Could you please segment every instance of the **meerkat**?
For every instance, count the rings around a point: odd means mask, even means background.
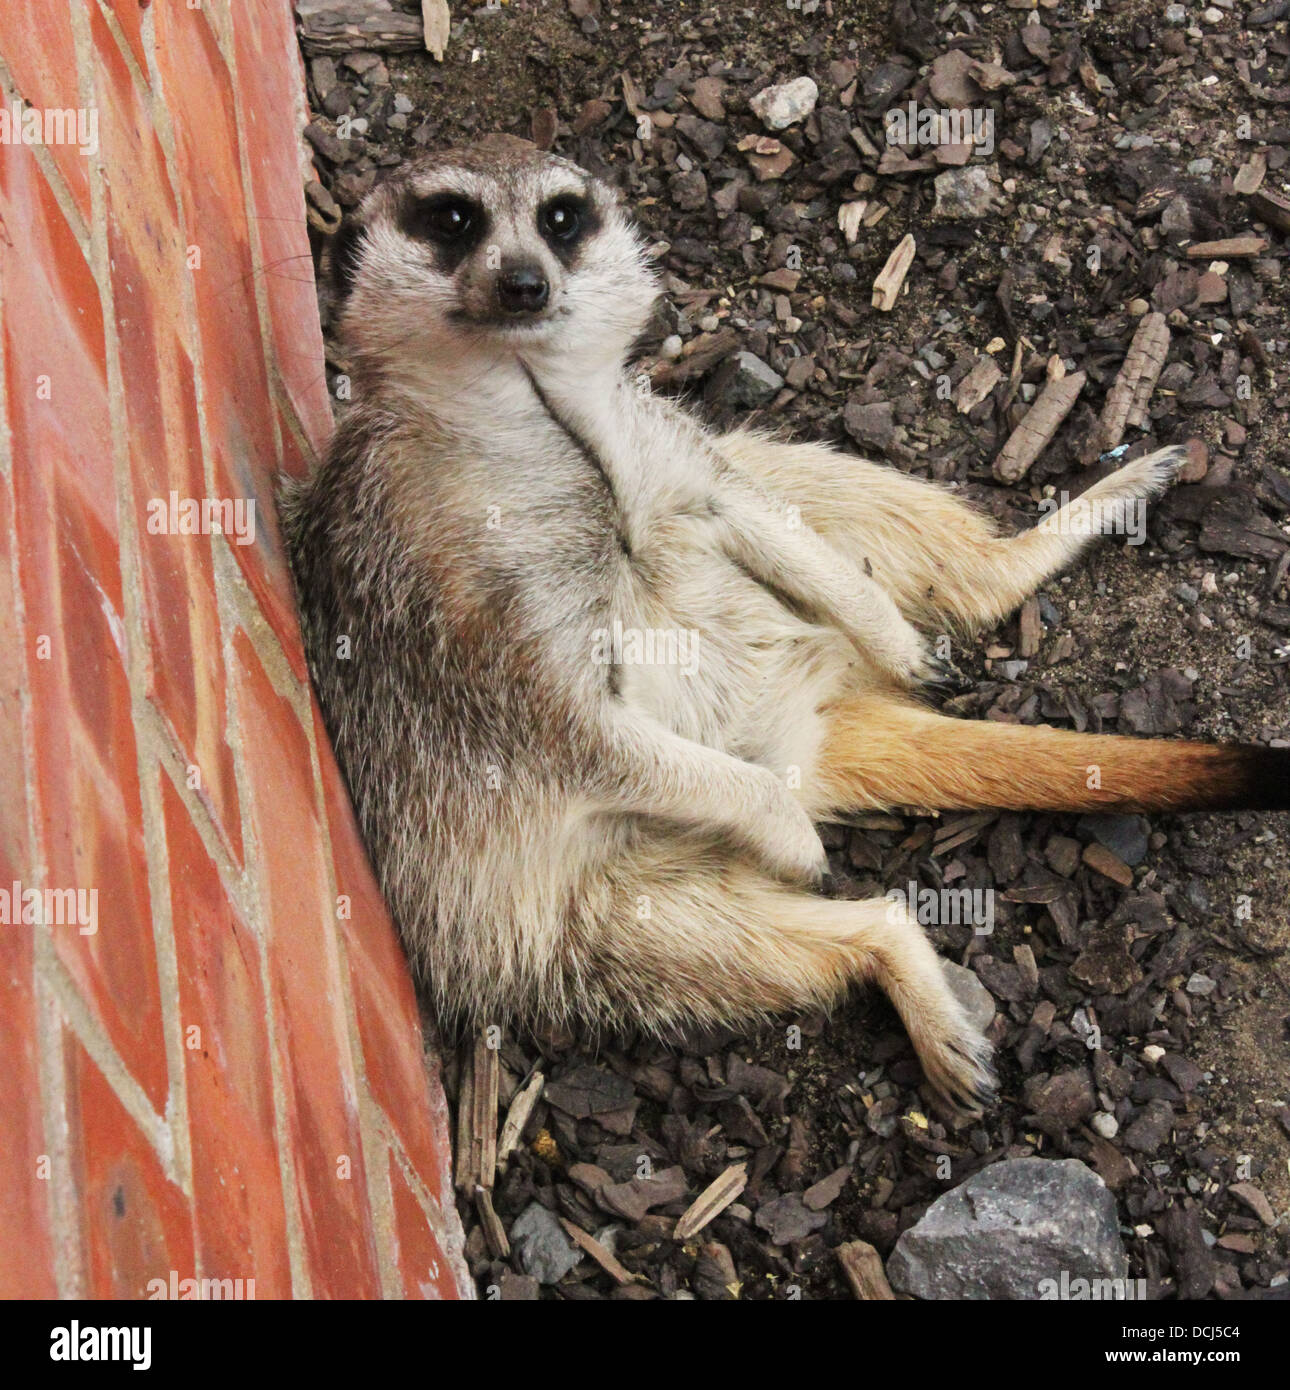
[[[920,925],[890,900],[834,901],[816,891],[827,864],[815,822],[869,808],[1148,810],[1287,806],[1288,750],[1103,736],[948,717],[927,705],[921,686],[936,673],[925,632],[970,633],[1005,616],[1128,507],[1169,487],[1185,451],[1168,447],[1125,465],[1028,532],[1009,538],[946,489],[818,444],[785,443],[746,429],[714,434],[677,403],[644,390],[627,363],[659,293],[642,240],[615,191],[574,164],[507,136],[406,165],[370,194],[336,247],[355,399],[318,470],[283,496],[283,514],[312,678],[382,888],[422,983],[445,1021],[671,1030],[681,1024],[749,1024],[785,1011],[832,1007],[858,982],[877,984],[897,1008],[933,1090],[959,1111],[977,1112],[993,1092],[989,1047],[952,994]],[[626,660],[621,636],[659,634],[687,659]]]

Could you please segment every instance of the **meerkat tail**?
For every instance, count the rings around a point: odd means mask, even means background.
[[[887,697],[860,697],[833,708],[818,765],[822,799],[833,810],[910,805],[946,810],[986,809],[1104,811],[1273,810],[1290,808],[1290,749],[1083,734],[1044,727],[950,718],[908,701]]]

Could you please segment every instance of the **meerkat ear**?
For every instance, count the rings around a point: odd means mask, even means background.
[[[346,298],[353,286],[361,258],[361,244],[365,228],[357,214],[348,214],[328,242],[328,274],[331,286],[338,301]]]

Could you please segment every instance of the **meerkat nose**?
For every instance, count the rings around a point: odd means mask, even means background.
[[[500,306],[505,312],[513,314],[535,312],[545,305],[549,296],[549,284],[540,269],[530,265],[502,271],[497,279],[497,293]]]

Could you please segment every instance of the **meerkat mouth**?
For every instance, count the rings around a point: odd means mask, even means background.
[[[457,326],[478,331],[491,337],[514,338],[524,339],[538,336],[569,316],[569,309],[564,306],[557,306],[521,316],[496,313],[485,315],[472,314],[464,310],[453,310],[448,317]]]

